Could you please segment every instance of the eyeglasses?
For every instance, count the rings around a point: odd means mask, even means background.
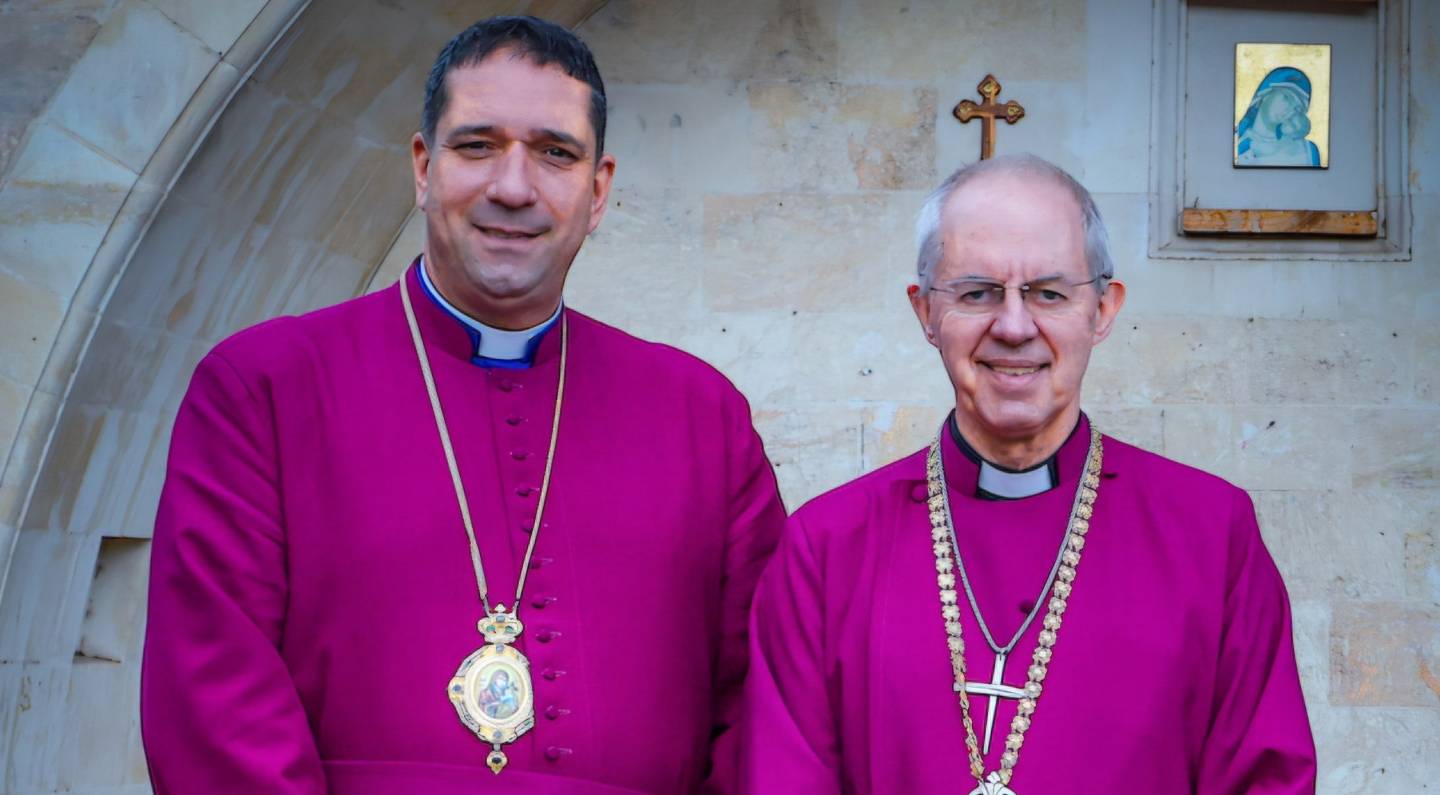
[[[1080,313],[1086,309],[1084,302],[1078,300],[1079,288],[1095,283],[1103,292],[1103,281],[1109,277],[1103,275],[1078,283],[1066,283],[1057,278],[1042,279],[1012,287],[993,280],[967,279],[931,286],[929,290],[948,294],[954,310],[964,314],[980,316],[994,314],[1004,306],[1006,293],[1010,290],[1018,290],[1025,308],[1036,316],[1055,316]]]

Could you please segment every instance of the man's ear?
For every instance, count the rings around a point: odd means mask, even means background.
[[[938,347],[937,330],[930,324],[930,295],[928,291],[923,290],[917,285],[912,284],[907,289],[907,297],[927,339],[932,346]]]
[[[616,163],[615,157],[606,153],[597,162],[592,184],[592,192],[591,215],[588,227],[587,234],[594,232],[603,217],[608,206],[608,197],[611,189]]]
[[[422,133],[418,132],[412,136],[412,165],[414,180],[416,206],[423,211],[428,201],[428,168],[431,156],[430,150]]]
[[[1126,295],[1126,288],[1123,282],[1116,280],[1111,280],[1106,285],[1097,309],[1095,330],[1092,335],[1092,345],[1097,345],[1108,337],[1113,329],[1114,323],[1124,303]]]

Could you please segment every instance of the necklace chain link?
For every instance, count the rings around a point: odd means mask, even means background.
[[[492,614],[481,555],[459,469],[432,371],[409,294],[408,285],[401,283],[401,295],[414,346],[417,354],[469,544],[471,558],[481,602],[487,616]],[[542,519],[549,491],[565,389],[568,352],[568,320],[562,311],[558,381],[550,437],[533,526],[517,580],[516,597],[509,615],[518,617],[526,578],[542,525]]]
[[[1025,696],[1019,700],[1017,714],[1012,722],[998,773],[998,784],[1008,787],[1041,692],[1081,556],[1098,492],[1103,458],[1101,435],[1092,423],[1085,471],[1079,481],[1057,564],[1045,589],[1051,594],[1024,688]],[[976,791],[985,791],[987,777],[970,713],[955,570],[958,562],[963,586],[978,622],[983,622],[959,554],[941,454],[941,435],[936,435],[927,458],[927,500],[941,605],[954,679],[953,688],[959,700],[971,774],[980,786]],[[1000,652],[986,631],[986,639],[993,651]],[[1024,627],[1005,649],[1013,647]],[[997,783],[993,772],[989,783]]]

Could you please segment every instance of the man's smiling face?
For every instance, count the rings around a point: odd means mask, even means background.
[[[1107,336],[1124,293],[1121,284],[1089,283],[1082,213],[1072,194],[1048,178],[998,173],[979,177],[961,187],[941,208],[940,229],[943,252],[932,279],[933,290],[917,296],[914,305],[929,339],[938,347],[956,392],[957,423],[969,439],[985,446],[1007,446],[1036,439],[1063,440],[1078,417],[1081,385],[1093,347]],[[964,310],[956,306],[967,297],[945,290],[979,281],[1014,287],[1027,283],[1037,287],[1027,299],[1016,289],[1005,290],[1003,301],[988,311]],[[1069,296],[1062,308],[1053,303],[1060,291]],[[1054,284],[1058,293],[1038,288]]]
[[[554,65],[542,66],[503,47],[475,65],[456,68],[446,76],[447,102],[430,143],[417,133],[412,145],[417,203],[427,217],[426,257],[431,276],[445,296],[484,321],[504,327],[525,327],[541,321],[557,306],[568,269],[586,236],[597,226],[604,211],[614,166],[613,160],[598,153],[590,116],[591,88]]]

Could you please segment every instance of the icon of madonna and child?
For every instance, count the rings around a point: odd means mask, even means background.
[[[1236,127],[1236,166],[1284,166],[1321,167],[1320,150],[1315,143],[1307,139],[1312,127],[1308,114],[1311,97],[1311,83],[1305,73],[1292,67],[1280,67],[1268,73],[1255,92],[1246,112]]]
[[[477,699],[478,705],[483,714],[493,720],[504,720],[514,716],[520,707],[521,695],[510,673],[504,667],[495,667],[490,673],[488,681],[483,684]]]

